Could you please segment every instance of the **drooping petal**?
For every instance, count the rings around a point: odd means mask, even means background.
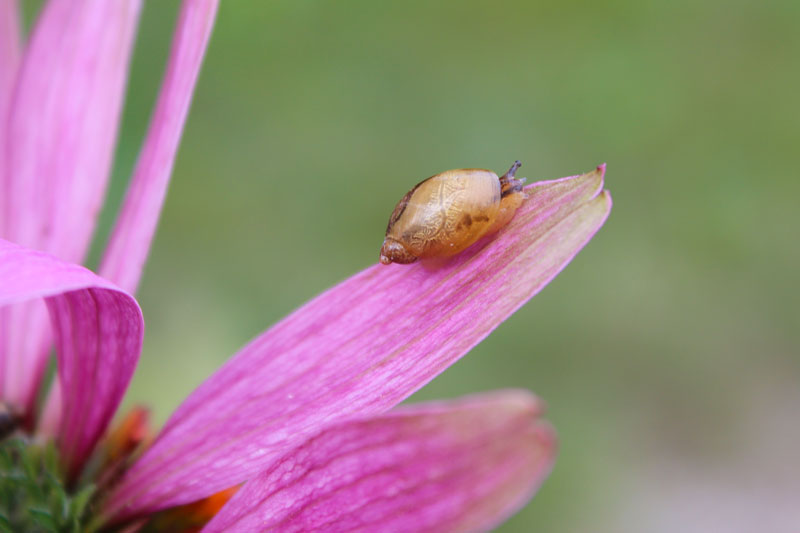
[[[58,443],[71,475],[75,474],[88,456],[113,415],[132,376],[140,353],[143,335],[143,317],[135,299],[83,267],[62,261],[49,254],[24,248],[0,239],[0,306],[37,299],[44,298],[53,324],[58,361],[58,375],[63,393],[63,412],[58,439]]]
[[[5,191],[4,178],[5,152],[2,148],[5,144],[5,139],[8,105],[13,89],[16,78],[21,52],[20,14],[17,0],[5,0],[0,3],[0,191]],[[5,217],[3,213],[4,205],[0,201],[0,236],[4,235]]]
[[[359,531],[394,531],[435,532],[486,531],[504,520],[528,500],[550,471],[555,457],[555,438],[550,425],[538,419],[541,410],[535,398],[521,391],[507,391],[452,402],[405,407],[377,417],[350,421],[332,426],[285,455],[267,470],[245,484],[206,527],[203,533],[269,531],[295,532],[310,531],[344,532]]]
[[[172,416],[154,444],[127,473],[107,503],[110,514],[129,515],[197,500],[246,480],[268,467],[282,451],[343,416],[379,413],[399,403],[461,357],[560,272],[603,224],[611,208],[610,194],[602,191],[604,166],[581,176],[534,184],[526,189],[529,196],[510,224],[494,238],[487,239],[443,264],[375,265],[327,291],[254,340],[190,395]]]
[[[21,52],[21,35],[19,6],[17,0],[4,0],[0,5],[0,109],[4,109],[4,105],[10,95],[14,82]],[[5,115],[0,122],[0,130],[4,129]]]
[[[9,102],[17,74],[20,57],[20,15],[17,0],[7,0],[0,3],[0,192],[6,191],[5,180],[5,140],[7,125],[7,115]],[[2,339],[7,338],[6,329],[7,311],[0,310],[0,398],[2,398],[5,381],[7,351],[8,347]],[[4,236],[5,216],[5,203],[0,199],[0,237]]]
[[[120,213],[101,264],[100,274],[131,293],[135,292],[156,227],[165,196],[183,128],[202,61],[212,29],[219,0],[184,0],[177,25],[167,70],[149,130]]]
[[[86,251],[102,201],[116,139],[129,62],[141,0],[51,0],[46,5],[35,27],[21,67],[10,111],[6,153],[7,157],[6,232],[3,237],[25,246],[46,251],[70,262],[80,263]]]
[[[4,223],[1,237],[25,246],[49,252],[68,262],[81,263],[89,244],[107,183],[115,144],[129,61],[141,0],[51,0],[44,8],[34,30],[19,71],[9,110],[3,160],[3,189],[0,193]],[[5,377],[3,395],[6,400],[30,410],[50,346],[48,319],[42,307],[25,305],[12,307],[4,313]]]

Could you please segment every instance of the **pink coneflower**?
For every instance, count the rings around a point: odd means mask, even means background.
[[[498,391],[445,402],[395,407],[468,351],[551,280],[592,237],[608,216],[611,198],[603,189],[604,166],[582,175],[527,186],[528,198],[505,229],[442,264],[373,265],[320,295],[253,340],[188,397],[153,439],[149,439],[144,412],[136,409],[113,433],[106,432],[138,362],[144,330],[142,312],[133,296],[156,225],[192,93],[217,8],[217,0],[184,0],[159,98],[125,201],[97,275],[81,266],[103,200],[141,0],[49,0],[24,48],[20,43],[17,6],[13,1],[0,2],[0,293],[0,476],[0,525],[10,529],[164,531],[470,531],[491,529],[525,503],[548,474],[555,456],[555,433],[541,418],[542,404],[526,390]],[[58,375],[45,395],[45,368],[54,345]]]

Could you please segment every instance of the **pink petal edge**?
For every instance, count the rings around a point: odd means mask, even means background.
[[[110,171],[130,58],[141,0],[51,0],[45,6],[36,25],[19,69],[9,110],[6,135],[1,199],[5,202],[0,211],[4,218],[2,237],[18,244],[48,252],[68,262],[80,263],[88,247],[102,202]],[[40,305],[21,305],[5,310],[0,319],[3,323],[5,348],[3,398],[30,412],[44,369],[51,343],[47,314]]]
[[[530,197],[503,231],[442,264],[374,265],[320,295],[255,339],[191,394],[171,417],[155,442],[129,470],[107,500],[104,515],[117,519],[194,501],[243,482],[269,467],[286,450],[329,424],[346,417],[380,413],[396,405],[461,357],[556,276],[605,222],[611,206],[610,196],[603,188],[604,166],[580,176],[535,184],[525,189]]]
[[[166,73],[146,138],[122,207],[103,258],[99,273],[134,294],[143,269],[166,194],[179,143],[204,55],[214,22],[219,0],[184,0],[177,25]]]
[[[283,456],[267,470],[245,484],[204,529],[203,533],[277,530],[285,532],[318,531],[336,532],[363,531],[485,531],[505,520],[529,500],[551,470],[555,457],[555,435],[550,425],[538,419],[542,410],[536,398],[524,391],[503,391],[449,401],[403,407],[373,418],[353,420],[331,426]]]
[[[43,252],[28,249],[0,239],[0,306],[41,298],[45,299],[55,333],[59,379],[63,393],[63,413],[57,440],[71,478],[76,474],[105,430],[119,403],[133,374],[141,350],[144,326],[141,310],[134,298],[81,266],[65,262]]]

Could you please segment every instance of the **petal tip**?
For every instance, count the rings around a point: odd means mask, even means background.
[[[605,184],[606,163],[602,163],[595,168],[594,170],[582,175],[588,182],[596,183],[596,188],[594,193],[590,198],[595,199],[603,195],[608,192],[603,188]]]

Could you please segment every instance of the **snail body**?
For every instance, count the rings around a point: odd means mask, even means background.
[[[462,251],[484,236],[492,234],[508,223],[525,198],[522,188],[524,181],[513,176],[521,164],[517,160],[505,175],[499,177],[493,171],[482,169],[459,169],[446,171],[424,180],[409,191],[396,206],[390,218],[380,255],[380,262],[384,264],[396,263],[407,264],[420,259],[452,256]]]

